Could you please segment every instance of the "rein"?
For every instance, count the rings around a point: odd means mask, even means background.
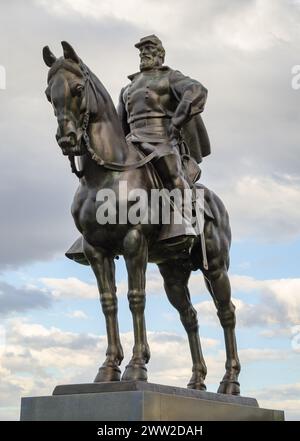
[[[84,91],[86,99],[86,110],[84,115],[81,129],[82,135],[81,142],[84,141],[85,146],[87,150],[91,155],[92,159],[96,161],[98,165],[110,170],[122,172],[131,170],[139,168],[145,165],[158,156],[157,152],[154,151],[137,162],[125,164],[114,162],[107,161],[100,157],[97,153],[97,156],[94,151],[90,145],[90,140],[87,131],[90,119],[89,100],[89,88],[88,86],[92,87],[94,93],[97,100],[97,93],[94,84],[91,79],[90,74],[88,70],[80,59],[80,67],[85,81],[84,86]],[[75,159],[74,155],[69,155],[68,158],[70,162],[72,172],[80,179],[84,176],[84,170],[78,170],[76,166]],[[159,155],[160,158],[162,155]]]

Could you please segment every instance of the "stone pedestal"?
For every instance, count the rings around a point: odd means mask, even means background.
[[[21,421],[160,421],[272,421],[285,420],[283,411],[263,409],[259,407],[257,401],[251,398],[226,395],[142,382],[111,382],[109,383],[98,383],[57,386],[51,396],[22,398],[21,409]]]

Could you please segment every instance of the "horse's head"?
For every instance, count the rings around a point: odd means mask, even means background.
[[[50,69],[48,75],[48,85],[45,92],[48,100],[53,106],[58,125],[56,136],[57,141],[64,155],[72,156],[85,154],[85,149],[82,145],[81,139],[87,127],[89,119],[93,116],[94,98],[90,100],[88,87],[89,79],[89,72],[87,68],[80,59],[73,48],[66,42],[62,42],[64,56],[57,59],[50,50],[48,46],[43,48],[43,60]]]

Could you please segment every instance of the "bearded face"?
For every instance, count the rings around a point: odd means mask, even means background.
[[[158,67],[162,65],[162,60],[158,50],[157,46],[154,45],[150,43],[149,43],[142,46],[141,45],[140,52],[140,69],[141,71],[145,70],[149,70],[153,68]]]

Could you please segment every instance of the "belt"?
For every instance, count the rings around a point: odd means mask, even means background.
[[[168,128],[170,123],[170,118],[160,118],[155,117],[151,118],[146,118],[137,120],[131,123],[130,124],[130,128],[131,130],[136,129],[149,127],[154,128]]]

